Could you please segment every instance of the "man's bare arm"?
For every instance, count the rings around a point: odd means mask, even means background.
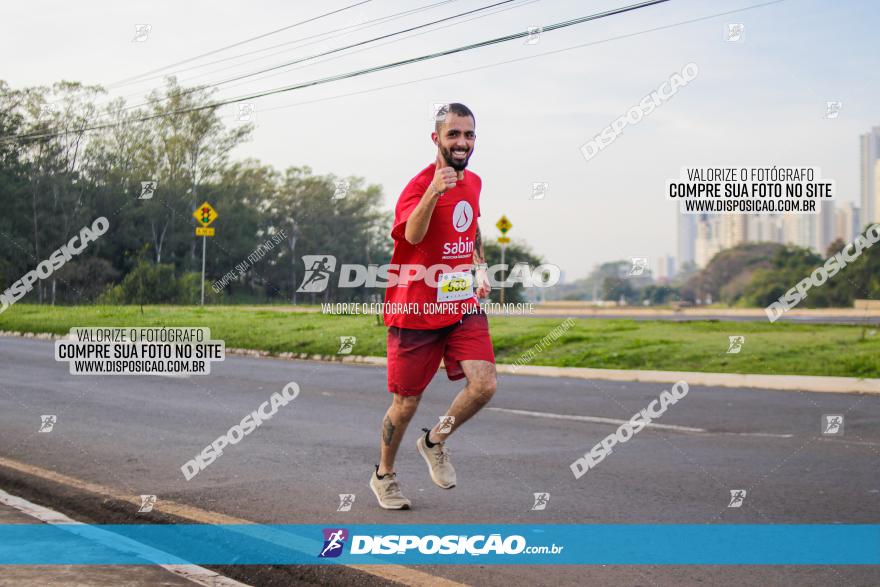
[[[457,173],[450,166],[443,166],[443,162],[438,152],[436,163],[436,167],[434,179],[409,217],[406,224],[404,235],[406,240],[411,244],[415,245],[421,242],[424,238],[429,226],[430,219],[439,197],[446,191],[456,186],[456,181],[462,179],[463,173]]]
[[[438,200],[441,194],[434,190],[433,182],[423,195],[420,201],[409,217],[406,224],[404,237],[409,243],[415,245],[421,242],[424,238],[427,232],[432,214]]]
[[[483,248],[483,246],[479,224],[477,224],[475,240],[475,244],[473,258],[474,264],[480,265],[486,263]]]
[[[474,264],[476,268],[475,274],[477,287],[476,294],[478,298],[487,298],[491,290],[491,286],[487,276],[487,268],[483,246],[481,231],[478,223],[477,225],[475,239],[475,244],[473,258]]]

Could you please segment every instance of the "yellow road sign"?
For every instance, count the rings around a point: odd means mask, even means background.
[[[512,224],[504,214],[496,224],[496,226],[500,232],[504,235],[512,228]]]
[[[215,236],[215,228],[211,227],[196,227],[195,232],[196,236],[204,236],[211,237]]]
[[[502,236],[497,239],[498,244],[509,244],[510,242],[510,237]]]
[[[194,211],[193,215],[198,222],[204,227],[209,226],[218,216],[218,215],[214,208],[206,201]]]

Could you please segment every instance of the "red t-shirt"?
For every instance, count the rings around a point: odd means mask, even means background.
[[[391,234],[394,241],[389,282],[398,282],[386,289],[384,316],[385,325],[413,329],[439,329],[456,322],[468,311],[479,305],[473,292],[472,265],[479,208],[479,197],[482,183],[479,176],[466,170],[462,180],[438,198],[424,239],[417,245],[410,244],[404,237],[406,222],[433,180],[437,164],[431,163],[409,182],[401,194],[396,206],[394,224]],[[425,268],[424,276],[419,276],[417,267]],[[416,266],[407,271],[406,265]]]

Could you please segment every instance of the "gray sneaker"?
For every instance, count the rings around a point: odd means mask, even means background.
[[[443,442],[437,443],[434,447],[430,448],[426,445],[424,433],[417,440],[417,448],[419,452],[423,457],[428,465],[431,478],[435,484],[442,488],[447,489],[455,487],[456,483],[456,474],[454,469],[449,460],[450,453]],[[424,429],[426,433],[429,431]]]
[[[378,501],[380,506],[385,509],[404,510],[410,509],[411,504],[410,500],[404,497],[401,492],[399,484],[396,478],[396,473],[389,473],[378,479],[376,474],[378,467],[371,475],[369,484]]]

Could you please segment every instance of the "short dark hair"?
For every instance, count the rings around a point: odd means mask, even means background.
[[[475,117],[472,111],[466,106],[460,103],[449,103],[441,106],[437,111],[435,115],[435,131],[439,133],[441,126],[445,120],[446,114],[450,113],[450,112],[462,117],[469,116],[475,121]]]

